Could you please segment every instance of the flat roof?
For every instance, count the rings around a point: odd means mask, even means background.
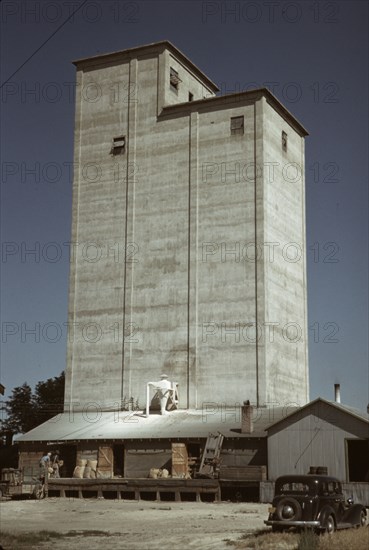
[[[113,52],[98,55],[73,61],[73,64],[76,65],[77,69],[97,65],[108,63],[120,59],[136,57],[139,55],[144,55],[152,51],[163,52],[166,48],[173,53],[180,60],[186,65],[214,92],[218,92],[219,90],[218,86],[204,73],[181,51],[167,40],[157,42]]]

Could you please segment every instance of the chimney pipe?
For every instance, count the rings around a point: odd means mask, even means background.
[[[334,388],[335,400],[336,403],[341,403],[340,386],[340,384],[336,383],[338,384],[334,384]]]
[[[241,409],[242,416],[241,423],[241,433],[252,433],[253,431],[253,408],[249,401],[245,401],[242,406]]]

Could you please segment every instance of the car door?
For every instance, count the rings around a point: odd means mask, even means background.
[[[332,480],[327,483],[327,487],[329,498],[335,511],[337,525],[342,522],[345,511],[345,502],[340,483],[337,481]]]

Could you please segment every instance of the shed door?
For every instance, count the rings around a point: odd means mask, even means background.
[[[347,459],[348,481],[351,482],[369,482],[369,440],[353,439],[346,440],[347,448]]]

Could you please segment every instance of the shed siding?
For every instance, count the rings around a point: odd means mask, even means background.
[[[267,447],[265,439],[258,440],[254,439],[247,440],[246,438],[240,441],[229,441],[225,440],[222,447],[221,456],[221,465],[224,466],[237,467],[256,466],[267,465]]]
[[[286,419],[269,430],[268,445],[268,462],[269,480],[275,480],[279,475],[294,474],[304,474],[308,473],[310,466],[327,466],[329,474],[338,478],[342,481],[348,481],[346,466],[346,439],[369,439],[368,424],[363,420],[356,418],[352,415],[334,408],[323,402],[318,402],[309,409],[300,412]]]
[[[172,447],[170,442],[141,442],[143,443],[134,442],[134,443],[125,443],[125,465],[124,478],[149,478],[150,468],[166,468],[170,473],[171,471]]]

